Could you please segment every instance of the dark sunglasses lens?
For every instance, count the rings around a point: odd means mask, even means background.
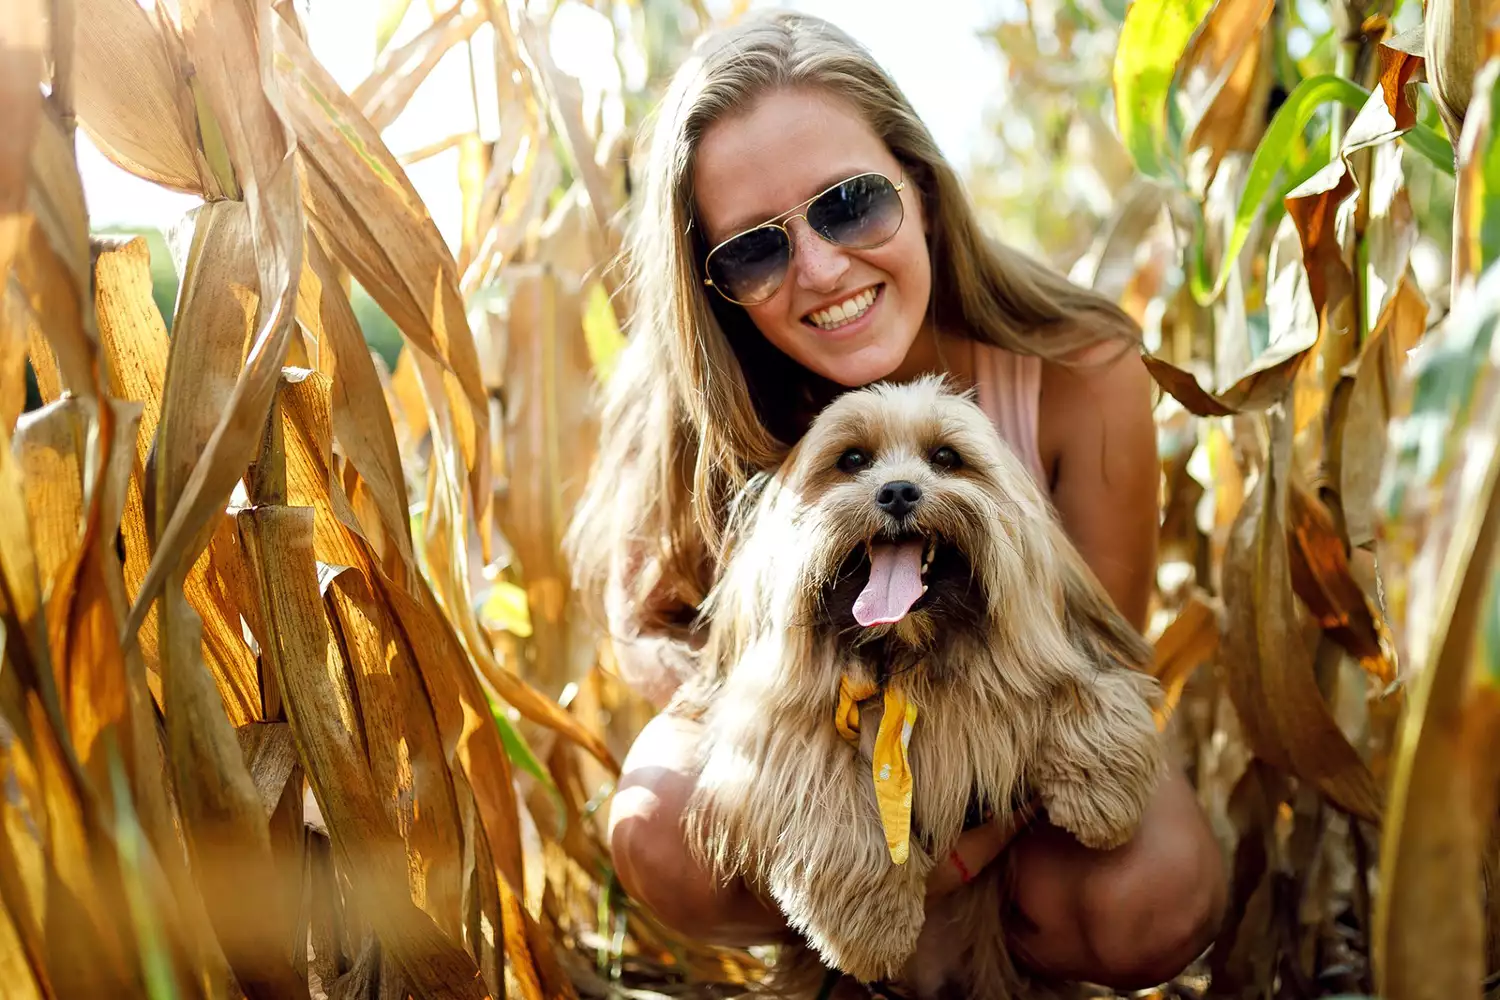
[[[790,246],[786,234],[779,228],[766,226],[740,234],[714,250],[706,262],[707,274],[717,288],[736,301],[754,303],[769,298],[778,289],[786,274],[790,259]]]
[[[831,241],[850,248],[872,247],[889,240],[899,228],[903,217],[903,207],[899,193],[887,178],[878,174],[868,174],[849,179],[821,196],[808,207],[807,218],[810,226]]]

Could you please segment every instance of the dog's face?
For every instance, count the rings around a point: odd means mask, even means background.
[[[731,566],[730,588],[741,592],[740,611],[768,613],[788,626],[831,630],[841,644],[894,669],[959,635],[992,633],[997,615],[1009,614],[1025,596],[1046,601],[1045,588],[1027,574],[1051,556],[1049,502],[1019,460],[1006,448],[983,412],[969,399],[945,389],[941,381],[932,377],[908,385],[875,387],[843,395],[822,413],[767,486],[742,526],[737,555],[747,566]]]

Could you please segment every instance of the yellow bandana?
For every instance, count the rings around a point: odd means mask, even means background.
[[[893,684],[884,688],[884,710],[876,736],[872,758],[872,771],[879,812],[893,864],[903,864],[908,859],[913,781],[907,751],[918,709]],[[845,675],[840,681],[839,702],[835,718],[836,727],[844,738],[857,747],[859,743],[859,703],[881,692],[874,683],[853,681]]]

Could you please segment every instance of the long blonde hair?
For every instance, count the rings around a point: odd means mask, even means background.
[[[701,38],[652,114],[643,188],[626,249],[627,278],[633,299],[628,345],[606,391],[599,455],[566,541],[576,587],[591,600],[599,600],[611,575],[625,582],[628,603],[638,612],[664,603],[696,607],[709,584],[726,501],[751,473],[776,464],[834,389],[765,342],[742,309],[707,293],[702,281],[703,237],[694,222],[693,165],[699,138],[712,123],[744,111],[769,92],[788,88],[821,89],[850,105],[884,141],[922,196],[933,274],[929,322],[1008,350],[1056,358],[1100,339],[1139,342],[1139,327],[1114,303],[982,234],[958,177],[901,91],[864,48],[839,29],[817,17],[781,10],[755,16]]]

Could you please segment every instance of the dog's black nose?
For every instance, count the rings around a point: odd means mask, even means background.
[[[894,518],[902,519],[913,509],[922,496],[921,488],[908,481],[891,481],[881,487],[876,497],[877,506]]]

